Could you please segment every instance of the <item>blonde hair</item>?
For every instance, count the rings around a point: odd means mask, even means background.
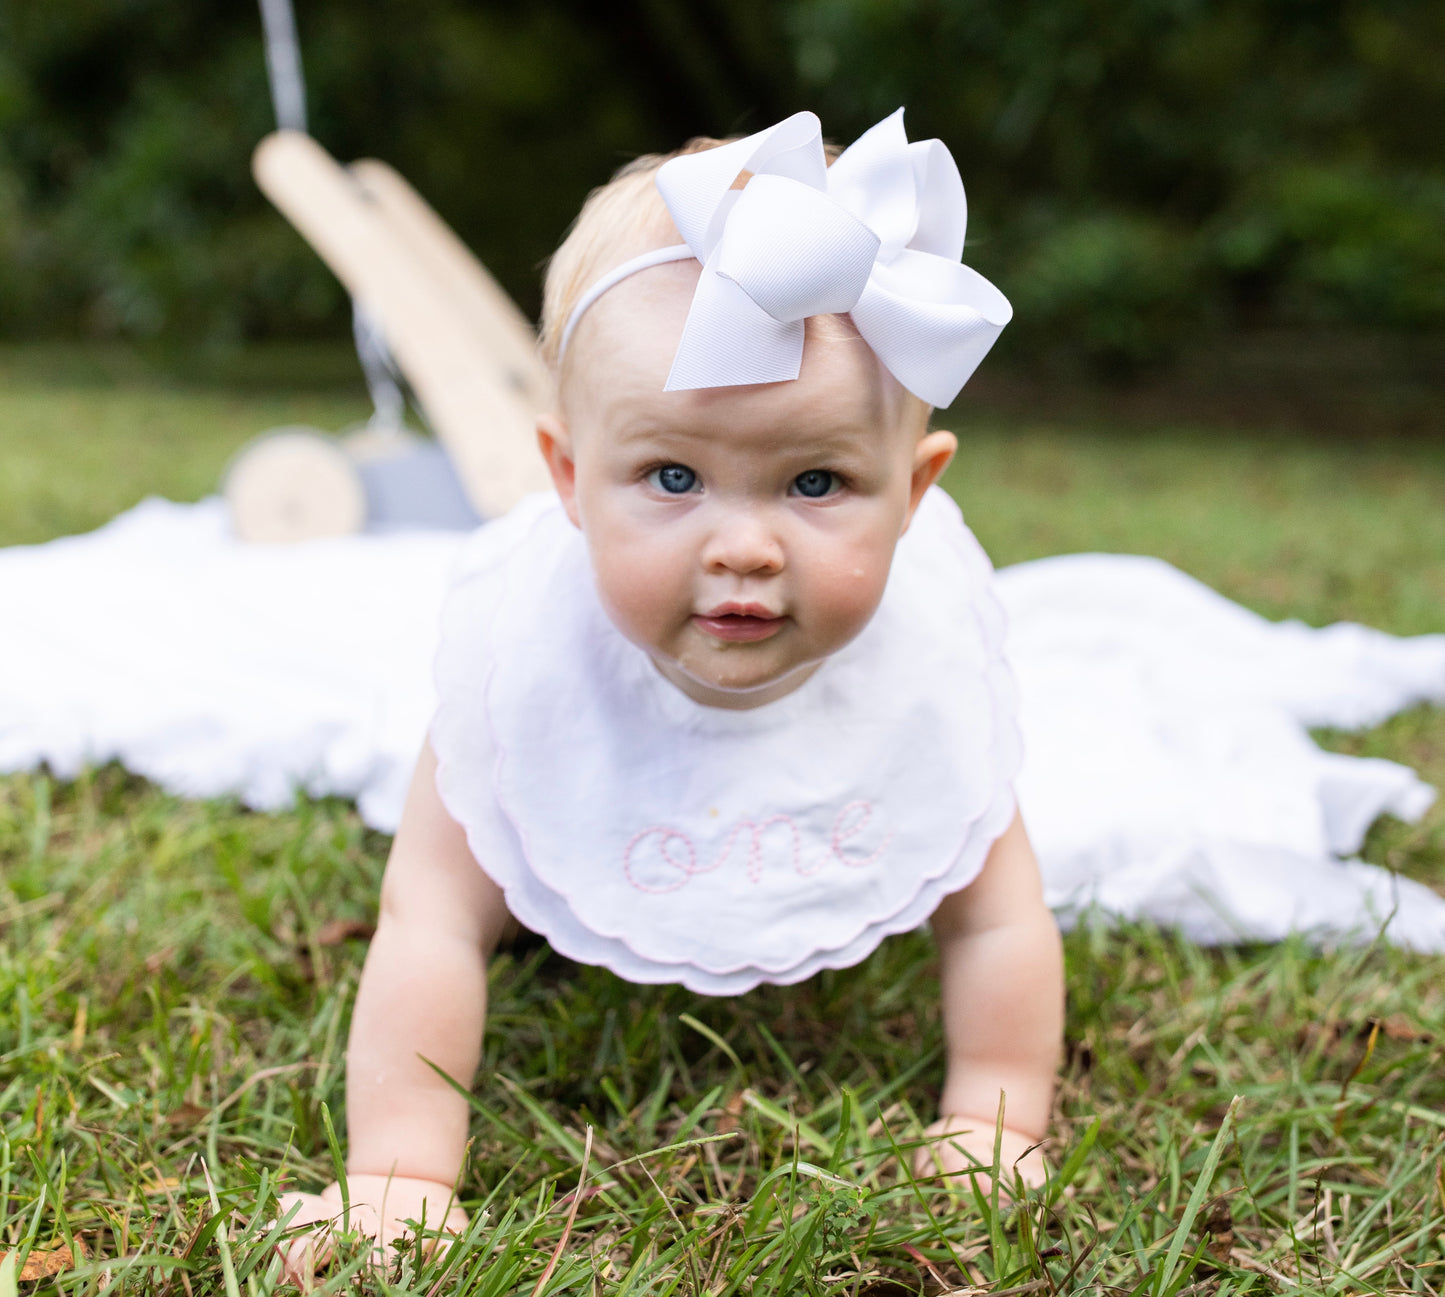
[[[607,184],[591,191],[567,235],[550,260],[545,277],[540,332],[541,357],[558,378],[561,333],[582,295],[606,272],[644,252],[683,241],[654,182],[657,170],[671,158],[714,148],[729,141],[698,136],[673,153],[641,155],[618,170]]]
[[[585,292],[610,270],[643,253],[683,241],[654,182],[657,170],[672,158],[713,149],[733,140],[697,136],[672,153],[641,155],[618,170],[608,183],[591,191],[566,237],[552,256],[545,274],[539,345],[543,361],[553,373],[558,393],[562,391],[561,338],[573,311]],[[807,319],[808,333],[839,330],[846,336],[858,337],[850,319],[843,316],[818,316]],[[920,434],[926,429],[933,408],[911,393],[905,393],[906,419],[917,424]],[[829,165],[842,151],[829,144],[825,148]],[[752,174],[744,170],[732,187],[741,188]]]

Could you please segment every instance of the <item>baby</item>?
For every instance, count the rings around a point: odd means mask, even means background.
[[[742,141],[697,141],[670,159],[642,158],[591,197],[547,273],[542,347],[557,376],[557,410],[539,421],[538,438],[556,488],[477,532],[444,616],[437,716],[418,764],[383,882],[380,919],[357,996],[347,1058],[348,1186],[353,1224],[389,1242],[410,1218],[456,1231],[467,1219],[452,1199],[468,1136],[468,1104],[437,1072],[468,1085],[479,1063],[490,955],[514,920],[546,935],[556,950],[639,982],[680,982],[703,994],[731,994],[858,962],[885,937],[928,921],[938,946],[947,1064],[939,1116],[915,1165],[921,1174],[952,1174],[992,1160],[999,1096],[1006,1095],[1002,1161],[1037,1182],[1062,1032],[1061,946],[1011,790],[1020,750],[988,562],[937,482],[957,447],[952,433],[927,429],[932,406],[950,403],[1011,314],[998,290],[960,264],[966,208],[956,167],[940,142],[907,143],[899,111],[829,164],[816,118],[804,112]],[[298,1224],[334,1221],[342,1204],[338,1186],[283,1202]]]

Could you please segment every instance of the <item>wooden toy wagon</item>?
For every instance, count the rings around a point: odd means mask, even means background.
[[[491,275],[405,179],[385,163],[367,159],[342,167],[305,130],[304,94],[292,17],[286,0],[262,0],[272,87],[281,129],[262,140],[252,159],[258,185],[336,274],[356,304],[358,348],[377,410],[369,425],[339,438],[308,428],[277,428],[244,446],[226,471],[223,488],[237,535],[246,540],[281,542],[405,525],[459,526],[502,515],[524,495],[550,485],[535,439],[535,416],[550,404],[551,378],[538,356],[532,325]],[[396,379],[404,380],[437,440],[404,430],[404,404]]]

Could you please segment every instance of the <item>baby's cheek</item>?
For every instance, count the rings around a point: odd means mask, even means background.
[[[891,552],[880,553],[876,547],[860,547],[856,550],[838,556],[817,572],[816,624],[839,648],[862,631],[879,605],[886,585]]]
[[[594,569],[599,595],[606,611],[625,636],[645,647],[656,647],[678,615],[673,606],[677,601],[675,564],[668,563],[666,554],[649,547],[612,546],[601,556],[594,556]]]

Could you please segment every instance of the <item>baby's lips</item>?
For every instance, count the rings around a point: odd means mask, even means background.
[[[728,612],[719,614],[715,612],[694,616],[693,621],[701,630],[717,639],[729,642],[754,642],[770,638],[781,629],[786,619],[779,615],[762,616],[742,613]]]
[[[699,615],[710,618],[729,616],[739,616],[763,619],[775,619],[782,616],[761,602],[730,600],[719,604]]]

